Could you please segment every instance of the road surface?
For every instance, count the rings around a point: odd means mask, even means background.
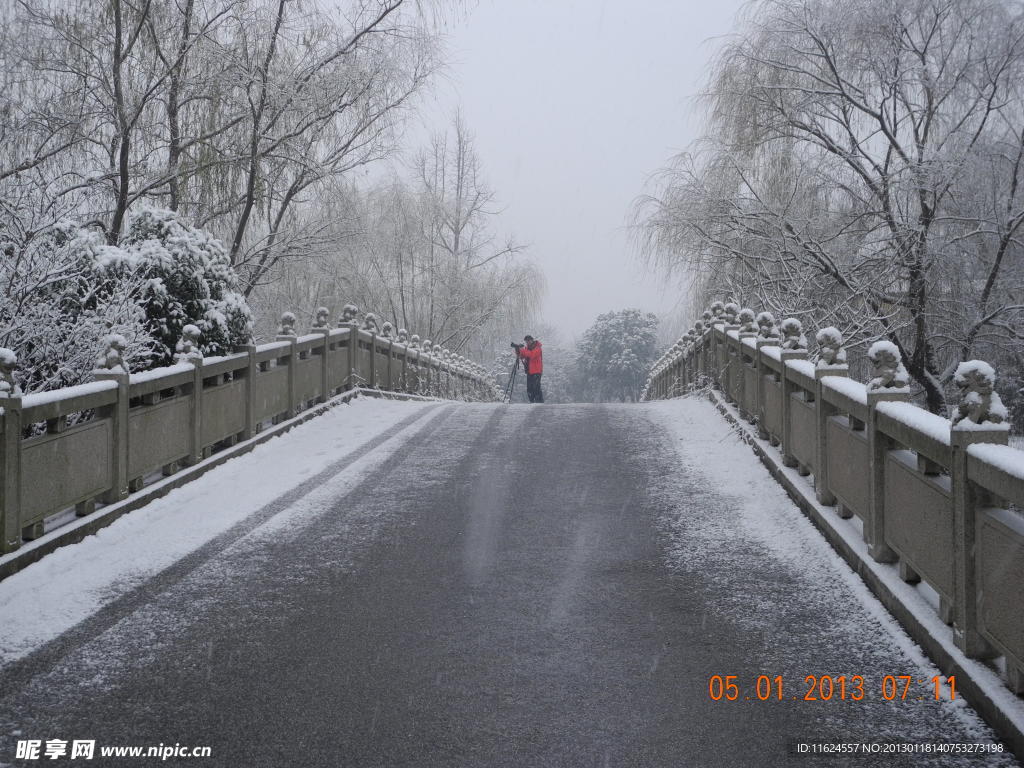
[[[1010,760],[915,756],[807,757],[795,753],[797,741],[875,742],[893,739],[945,742],[992,740],[968,709],[928,700],[927,670],[847,582],[828,571],[834,558],[825,553],[803,573],[784,555],[733,525],[735,498],[701,474],[701,456],[711,445],[704,433],[678,448],[649,406],[441,406],[424,413],[400,448],[355,487],[289,516],[291,503],[324,487],[322,475],[179,564],[128,591],[93,618],[0,673],[0,763],[41,764],[13,761],[15,739],[89,739],[100,745],[209,745],[212,757],[166,763],[221,766],[567,766],[1010,765]],[[803,701],[806,675],[848,677],[847,700]],[[879,688],[884,674],[915,677],[910,700],[885,701]],[[783,700],[758,701],[755,681],[760,674],[783,677]],[[709,678],[736,674],[738,700],[712,700]],[[855,674],[866,680],[864,698],[854,702]],[[139,760],[99,758],[92,765],[125,765]],[[714,449],[750,453],[743,444],[722,448]],[[230,483],[230,463],[217,471]]]

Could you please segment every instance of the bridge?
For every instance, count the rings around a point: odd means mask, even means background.
[[[981,745],[985,765],[1016,765],[1024,714],[1021,704],[1020,522],[1002,503],[1022,504],[1021,454],[1005,445],[1007,430],[976,410],[955,426],[910,404],[898,367],[882,356],[868,385],[850,379],[839,348],[813,364],[798,333],[758,333],[726,306],[717,306],[656,365],[641,405],[508,406],[497,402],[493,383],[477,366],[349,322],[214,359],[186,358],[173,367],[139,375],[110,367],[82,389],[3,399],[3,575],[0,590],[0,763],[33,764],[15,757],[19,744],[58,751],[80,740],[95,743],[97,764],[119,764],[100,748],[157,748],[177,761],[216,765],[819,765],[821,744],[844,743],[870,753],[855,764],[960,765],[979,757],[934,749],[883,754],[884,745]],[[204,759],[183,757],[193,748],[210,750]]]

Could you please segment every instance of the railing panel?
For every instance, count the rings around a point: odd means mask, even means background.
[[[390,355],[387,344],[377,343],[375,349],[375,377],[374,386],[382,389],[387,388],[388,384],[387,380],[389,360]]]
[[[265,371],[258,372],[254,384],[254,415],[257,423],[284,413],[288,408],[288,368],[284,366],[278,366]]]
[[[373,355],[372,342],[368,339],[364,339],[361,332],[357,343],[356,366],[357,383],[370,387],[375,387],[375,382],[372,378],[373,366],[374,359]]]
[[[153,404],[130,409],[128,433],[129,445],[128,468],[128,478],[134,480],[188,455],[190,450],[191,433],[191,396],[178,396]]]
[[[943,466],[948,467],[951,459],[950,442],[950,421],[908,402],[884,402],[877,405],[877,421],[879,429],[905,447],[918,453]]]
[[[850,511],[863,520],[867,516],[869,502],[867,478],[869,470],[869,453],[866,433],[862,430],[853,430],[845,417],[836,416],[828,419],[827,423],[829,491]]]
[[[795,392],[790,395],[790,404],[791,434],[793,442],[792,451],[793,456],[805,467],[809,468],[812,474],[815,470],[816,424],[816,411],[815,404],[806,400],[800,392]]]
[[[345,385],[350,372],[349,367],[349,339],[347,335],[339,337],[332,333],[331,340],[335,345],[330,353],[329,362],[329,381],[332,388],[337,389]]]
[[[757,384],[758,370],[751,364],[745,363],[741,366],[743,385],[743,389],[742,406],[748,414],[752,414],[756,412],[757,404]]]
[[[21,473],[21,486],[24,490],[21,525],[26,526],[39,521],[52,514],[97,496],[110,489],[112,484],[112,420],[103,418],[72,427],[61,433],[49,434],[24,441],[22,448]]]
[[[953,599],[953,515],[948,476],[928,476],[918,470],[916,455],[909,451],[888,451],[885,464],[885,538],[887,543],[923,578],[937,591],[948,599]]]
[[[245,419],[245,401],[246,383],[243,378],[216,387],[204,388],[202,399],[201,428],[201,437],[202,447],[207,447],[241,432],[246,428]],[[267,376],[267,371],[256,376]],[[276,370],[287,371],[284,367]],[[257,410],[257,420],[261,419]]]
[[[1024,509],[1024,469],[1022,469],[1022,451],[1008,446],[992,444],[975,444],[968,447],[968,475],[969,479],[1001,498]]]
[[[1024,520],[1013,511],[1002,509],[986,509],[981,512],[978,523],[977,558],[979,593],[978,614],[979,628],[983,636],[1014,661],[1017,668],[1024,667],[1024,613],[1021,609],[1020,597],[1024,589]]]
[[[764,407],[764,427],[775,439],[781,439],[782,431],[782,385],[771,376],[764,376],[763,391],[765,400]]]
[[[292,361],[296,367],[295,396],[296,404],[303,403],[316,399],[320,394],[322,371],[322,357],[318,355],[312,355],[306,359],[299,359]]]

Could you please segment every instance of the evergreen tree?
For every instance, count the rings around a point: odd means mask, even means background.
[[[654,314],[642,312],[638,309],[625,309],[600,315],[597,320],[586,332],[578,347],[576,369],[578,399],[600,401],[617,400],[621,402],[638,400],[649,368],[656,358],[656,342],[658,319]]]

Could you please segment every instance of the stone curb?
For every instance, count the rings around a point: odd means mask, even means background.
[[[953,653],[936,638],[914,612],[896,595],[863,557],[843,537],[820,512],[812,487],[802,487],[793,481],[783,470],[781,455],[775,456],[761,445],[747,423],[738,417],[716,392],[708,392],[711,401],[728,422],[739,429],[743,439],[793,501],[832,547],[865,583],[869,589],[945,676],[955,675],[958,692],[988,724],[1019,759],[1024,759],[1024,731],[1001,705],[989,695],[985,686],[974,678],[970,669],[962,664],[964,657]]]
[[[141,507],[198,478],[229,460],[252,451],[255,447],[287,432],[299,425],[359,396],[387,399],[427,402],[443,402],[438,398],[358,388],[339,395],[324,403],[319,404],[289,419],[260,432],[252,438],[220,451],[193,466],[184,468],[121,501],[104,507],[91,515],[81,518],[48,532],[35,541],[27,543],[14,552],[0,558],[0,582],[61,547],[79,542],[115,521],[122,516]]]

